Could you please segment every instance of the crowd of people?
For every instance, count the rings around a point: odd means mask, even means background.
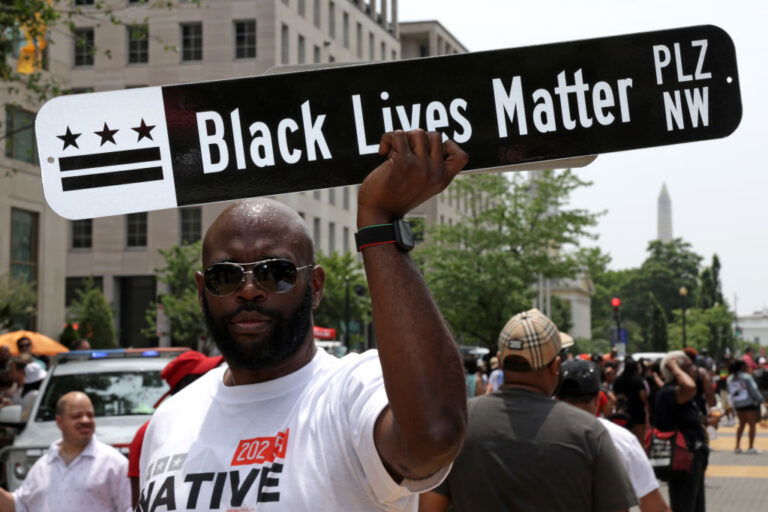
[[[688,347],[654,359],[626,357],[619,358],[615,350],[605,354],[576,354],[565,350],[562,354],[560,386],[550,394],[597,417],[608,430],[620,453],[632,453],[626,468],[642,510],[668,510],[658,490],[657,477],[668,481],[671,510],[676,511],[705,511],[704,478],[709,456],[709,440],[717,435],[718,426],[734,426],[738,418],[734,453],[758,454],[754,444],[757,426],[766,410],[768,391],[768,360],[763,356],[756,357],[752,348],[747,347],[741,357],[726,356],[717,362],[707,351]],[[504,367],[504,348],[501,343],[498,355],[465,361],[467,394],[476,397],[488,394],[475,405],[470,402],[470,441],[473,435],[472,414],[482,406],[501,399],[507,388],[520,387],[510,381],[509,368]],[[454,510],[470,510],[480,483],[462,475],[456,479],[469,490],[469,499],[461,494],[462,490],[452,488],[453,481],[450,477],[440,488],[422,498],[424,512],[440,511],[453,501]],[[662,461],[654,460],[655,472],[648,458],[648,451],[668,432],[680,433],[690,458],[683,471],[666,468]],[[508,487],[500,493],[515,494],[503,505],[515,508],[524,502],[518,487]],[[543,509],[560,509],[550,497],[538,496],[541,501],[536,504]],[[543,443],[552,442],[549,438],[538,439],[535,432],[525,442]],[[509,399],[505,409],[517,408],[519,400]],[[561,342],[569,346],[573,342],[566,334],[560,333]],[[742,439],[745,429],[748,433],[748,446],[742,451]],[[512,423],[526,416],[518,410],[516,418],[503,419]],[[636,473],[649,485],[635,483]],[[533,405],[526,404],[526,414],[532,414]],[[531,482],[516,476],[508,481]],[[529,457],[524,471],[531,474]],[[476,386],[478,382],[486,383],[484,387]]]

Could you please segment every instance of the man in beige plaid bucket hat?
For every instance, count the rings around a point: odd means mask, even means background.
[[[456,512],[482,510],[567,511],[571,512],[596,511],[614,512],[627,510],[638,502],[623,465],[609,434],[594,416],[553,398],[560,382],[560,369],[565,349],[573,345],[573,339],[565,333],[560,333],[554,323],[536,308],[511,317],[500,333],[498,359],[504,374],[504,385],[496,392],[470,400],[468,432],[464,446],[447,479],[437,489],[421,495],[420,512],[443,512],[451,504]]]

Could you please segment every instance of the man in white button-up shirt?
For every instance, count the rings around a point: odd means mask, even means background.
[[[47,452],[34,464],[21,487],[12,493],[0,488],[0,512],[124,512],[130,510],[130,488],[127,476],[127,459],[114,448],[99,441],[94,436],[95,427],[93,406],[88,396],[81,392],[69,392],[57,402],[56,423],[62,433],[62,438],[52,444]]]

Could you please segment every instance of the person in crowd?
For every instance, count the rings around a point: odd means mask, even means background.
[[[598,410],[596,415],[608,418],[612,415],[615,409],[617,400],[613,388],[617,372],[617,365],[615,361],[605,361],[601,369],[601,387],[599,395]]]
[[[651,361],[649,360],[644,360],[639,362],[642,368],[643,376],[649,391],[648,405],[649,409],[648,415],[651,422],[658,392],[665,384],[661,375],[660,364],[660,360]]]
[[[756,370],[758,367],[754,359],[754,349],[751,347],[747,347],[744,351],[742,358],[746,365],[747,369],[750,373]]]
[[[617,397],[617,401],[625,401],[627,409],[626,411],[629,416],[629,423],[627,426],[642,444],[644,441],[646,428],[648,423],[648,412],[649,408],[648,401],[649,391],[645,382],[640,373],[640,366],[631,356],[627,356],[624,360],[624,369],[614,382],[614,391]]]
[[[595,416],[552,398],[559,384],[564,350],[573,344],[572,339],[559,332],[554,323],[535,308],[512,317],[500,332],[498,357],[504,372],[504,386],[497,392],[469,401],[469,428],[466,441],[447,479],[433,491],[421,495],[419,512],[441,512],[450,508],[456,512],[521,510],[540,511],[625,511],[638,503],[625,469],[608,432]]]
[[[52,443],[47,452],[37,460],[28,473],[22,485],[12,493],[0,487],[0,511],[5,512],[51,512],[64,511],[89,512],[127,512],[131,510],[129,484],[126,475],[127,459],[114,448],[97,440],[94,435],[95,427],[93,404],[85,393],[75,391],[66,394],[57,401],[56,423],[63,437]]]
[[[715,387],[719,400],[719,402],[724,414],[723,426],[734,426],[736,422],[735,412],[730,398],[730,394],[728,391],[727,380],[729,373],[729,366],[726,366],[724,361],[718,365],[718,373],[715,378]]]
[[[484,377],[483,373],[479,367],[477,359],[473,357],[464,358],[465,381],[467,397],[470,398],[484,394],[485,392],[486,385],[483,378]]]
[[[89,340],[88,340],[84,338],[76,341],[73,345],[73,350],[91,350],[91,346]]]
[[[487,388],[486,389],[486,393],[496,392],[503,384],[503,371],[499,366],[498,357],[494,356],[490,360],[490,367],[492,370],[490,375],[489,375]]]
[[[661,370],[666,384],[659,391],[655,408],[653,425],[660,431],[665,432],[679,431],[685,439],[687,447],[693,454],[690,471],[675,471],[668,481],[670,504],[673,512],[705,512],[705,495],[704,476],[708,461],[709,452],[706,435],[700,411],[695,402],[696,386],[694,379],[697,368],[683,351],[671,351],[662,359]]]
[[[10,348],[6,345],[0,345],[0,370],[7,370],[10,362],[13,357]]]
[[[14,385],[14,389],[9,396],[10,404],[22,406],[22,413],[21,418],[23,422],[27,420],[39,392],[39,387],[43,379],[32,382],[27,382],[31,375],[37,375],[37,371],[31,374],[27,370],[28,366],[34,364],[29,354],[23,354],[11,360],[9,373]]]
[[[704,419],[709,416],[709,408],[713,407],[717,404],[714,392],[714,387],[708,371],[703,366],[705,363],[703,358],[694,347],[684,347],[683,352],[694,362],[695,370],[694,380],[697,388],[694,400]]]
[[[41,373],[44,378],[47,372],[47,364],[43,359],[36,357],[32,352],[32,342],[30,338],[22,335],[16,342],[19,355],[29,354],[34,364],[29,367],[28,371],[32,371],[36,373]]]
[[[727,386],[731,401],[738,417],[738,424],[736,434],[736,443],[734,452],[738,454],[742,453],[741,446],[741,440],[745,427],[749,426],[748,437],[748,454],[758,454],[758,450],[753,446],[756,434],[756,425],[760,417],[760,407],[765,400],[757,385],[744,360],[736,360],[731,364],[730,373],[727,379]]]
[[[176,357],[167,364],[161,372],[161,377],[169,386],[169,391],[160,398],[154,406],[156,410],[164,399],[177,393],[206,373],[220,365],[223,360],[223,356],[208,357],[201,353],[190,349]],[[128,475],[131,485],[131,504],[134,509],[139,499],[140,458],[144,437],[150,422],[149,419],[138,429],[129,447],[129,456]]]
[[[379,152],[387,159],[366,177],[358,193],[358,240],[370,292],[378,350],[336,358],[314,346],[312,312],[322,300],[325,270],[316,264],[312,239],[302,218],[284,204],[267,198],[239,201],[226,207],[205,233],[202,252],[203,270],[195,275],[201,309],[210,332],[227,365],[211,371],[163,403],[154,414],[145,436],[140,460],[141,488],[137,510],[185,508],[257,509],[262,503],[279,510],[345,511],[414,509],[420,493],[436,485],[444,478],[461,447],[466,429],[466,396],[461,355],[408,250],[413,246],[407,223],[401,220],[409,210],[443,190],[466,164],[469,157],[452,141],[443,142],[440,133],[417,130],[389,132],[382,137]]]
[[[600,421],[607,430],[621,457],[635,493],[638,499],[641,512],[666,512],[670,511],[659,489],[659,485],[652,467],[641,444],[630,431],[601,417]],[[561,383],[558,393],[558,399],[591,414],[598,414],[599,396],[601,386],[600,369],[590,361],[573,360],[564,362],[561,369]]]

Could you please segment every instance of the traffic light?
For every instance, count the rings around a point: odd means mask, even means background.
[[[611,299],[611,305],[613,306],[614,310],[614,311],[618,311],[618,309],[621,305],[621,300],[617,297],[615,297]]]

